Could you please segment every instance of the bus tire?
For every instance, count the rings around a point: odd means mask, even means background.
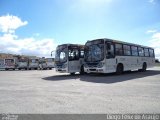
[[[146,61],[144,64],[143,62],[142,71],[143,72],[145,72],[147,68],[147,66]]]
[[[82,64],[80,72],[81,75],[85,74],[84,70],[84,66]]]
[[[116,74],[119,75],[123,73],[123,64],[119,64],[117,65]]]
[[[71,72],[73,73],[70,73],[70,75],[75,75],[75,72]]]
[[[6,72],[8,69],[9,68],[5,68]]]
[[[18,68],[18,70],[21,70],[21,68]]]

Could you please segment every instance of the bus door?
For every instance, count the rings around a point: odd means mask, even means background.
[[[106,65],[106,71],[109,72],[115,72],[116,70],[116,62],[114,49],[115,47],[114,48],[114,43],[110,42],[106,42],[105,47],[106,45],[106,62],[105,67]]]
[[[68,72],[72,73],[73,72],[80,72],[80,69],[81,65],[80,67],[79,54],[79,49],[80,48],[76,47],[71,46],[70,48],[69,46],[68,52],[69,50],[68,54],[69,52],[68,57],[69,57],[68,62]]]

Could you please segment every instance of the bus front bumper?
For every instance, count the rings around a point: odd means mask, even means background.
[[[56,67],[56,72],[64,73],[68,72],[67,69],[57,68]]]
[[[88,73],[105,73],[104,69],[102,68],[84,68],[85,72]]]

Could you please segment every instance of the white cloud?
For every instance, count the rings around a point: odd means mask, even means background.
[[[38,39],[38,40],[33,37],[21,39],[16,39],[18,38],[14,35],[10,34],[5,34],[2,36],[0,36],[0,40],[1,52],[8,53],[18,54],[33,55],[44,57],[50,57],[50,52],[55,49],[56,45],[56,44],[53,39],[47,38],[42,39]]]
[[[152,39],[148,42],[150,42],[150,46],[154,48],[155,50],[156,59],[157,57],[160,61],[160,32],[156,32],[158,33],[154,33],[152,36]]]
[[[156,30],[149,30],[145,33],[149,34],[150,33],[154,33],[158,31]]]
[[[23,22],[19,17],[10,15],[6,15],[8,16],[4,16],[0,17],[0,33],[2,33],[0,36],[0,52],[7,53],[18,54],[29,55],[33,55],[43,57],[50,57],[50,52],[53,50],[55,50],[57,44],[53,41],[55,40],[51,38],[47,38],[37,39],[34,34],[33,37],[29,37],[21,39],[17,36],[19,35],[15,35],[15,30],[20,27],[25,25],[28,23],[27,21]],[[35,35],[39,36],[39,33],[38,33]]]
[[[15,30],[20,27],[28,24],[28,22],[26,21],[22,21],[19,17],[10,15],[6,15],[8,16],[0,16],[0,31],[6,33],[14,33]]]

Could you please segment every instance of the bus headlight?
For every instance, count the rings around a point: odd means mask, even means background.
[[[104,66],[104,62],[100,62],[97,66],[98,68],[102,68]]]

